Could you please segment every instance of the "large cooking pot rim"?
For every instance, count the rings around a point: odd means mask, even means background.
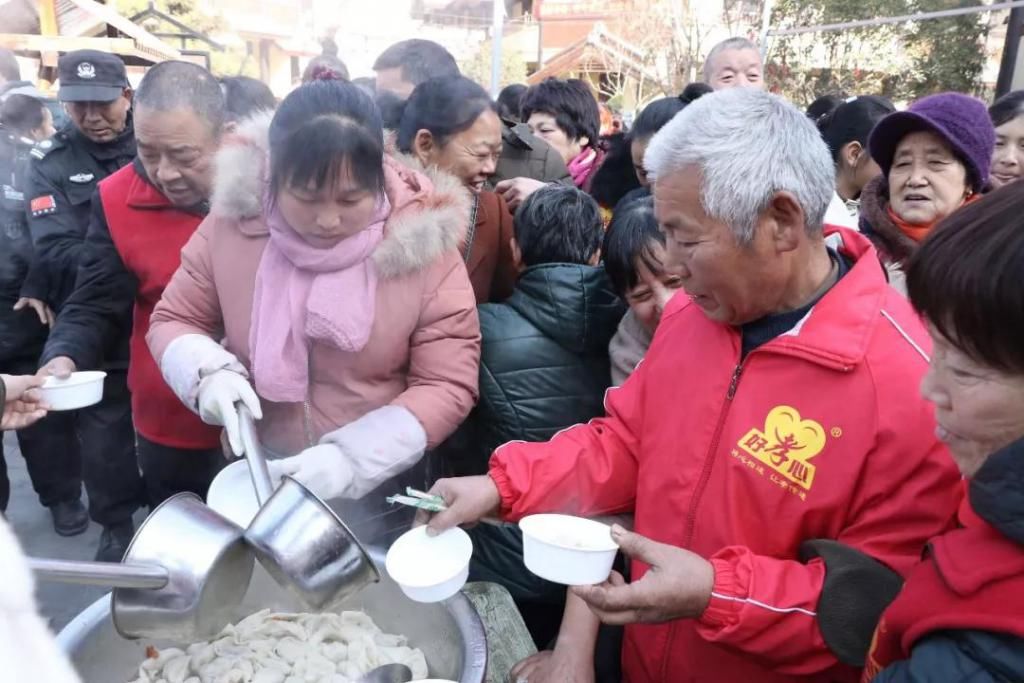
[[[463,654],[462,672],[458,679],[462,683],[483,683],[486,674],[487,660],[487,642],[485,629],[481,619],[473,604],[462,591],[442,603],[452,616],[461,634]],[[57,634],[56,639],[59,646],[70,657],[81,647],[90,634],[103,622],[111,617],[111,593],[99,598],[83,610]],[[375,564],[383,566],[385,550],[371,546],[368,551]]]

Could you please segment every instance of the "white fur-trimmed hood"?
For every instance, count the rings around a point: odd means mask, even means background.
[[[437,169],[424,169],[417,161],[406,155],[388,153],[385,157],[385,190],[393,210],[385,225],[384,239],[372,255],[380,277],[394,278],[420,270],[435,262],[446,253],[459,248],[467,234],[472,199],[468,190],[454,177]],[[262,218],[264,193],[268,180],[269,141],[268,132],[273,113],[268,111],[242,122],[217,153],[211,212],[214,216],[238,221],[240,229],[249,234],[257,235],[269,232]]]

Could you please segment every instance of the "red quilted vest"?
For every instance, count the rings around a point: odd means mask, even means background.
[[[218,447],[220,430],[205,424],[179,400],[166,384],[146,342],[152,312],[180,263],[180,252],[204,217],[175,208],[156,188],[136,172],[134,164],[130,164],[99,183],[99,191],[111,238],[127,270],[135,276],[138,282],[134,308],[128,376],[135,426],[138,433],[152,442],[169,447],[189,449],[208,449]]]

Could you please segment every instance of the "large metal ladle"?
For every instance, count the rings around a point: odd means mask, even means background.
[[[207,639],[217,634],[237,616],[236,611],[248,587],[254,564],[254,556],[240,528],[203,504],[199,497],[190,493],[182,493],[170,498],[155,509],[136,532],[122,563],[78,562],[55,560],[29,559],[30,567],[41,580],[113,587],[111,611],[115,628],[125,638],[148,638],[187,642]]]
[[[295,479],[285,476],[275,492],[262,448],[258,440],[253,416],[246,406],[238,404],[241,436],[260,509],[245,532],[245,537],[263,566],[281,586],[292,593],[312,609],[321,610],[380,580],[379,572],[360,542],[342,521],[323,501]]]

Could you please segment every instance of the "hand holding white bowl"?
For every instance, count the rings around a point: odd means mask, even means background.
[[[651,568],[638,580],[628,584],[616,571],[601,585],[572,587],[572,591],[589,605],[592,611],[606,624],[619,625],[634,623],[657,623],[682,618],[696,618],[702,614],[710,601],[714,580],[714,570],[707,560],[685,549],[657,542],[614,525],[612,529],[612,537],[626,555],[648,564]]]
[[[23,376],[0,375],[0,380],[3,384],[4,403],[0,408],[3,412],[0,416],[0,429],[7,430],[14,430],[23,428],[31,425],[46,415],[46,406],[41,401],[41,397],[38,388],[43,381],[40,377],[31,375]]]
[[[500,508],[501,500],[497,487],[488,475],[439,479],[428,493],[444,499],[447,509],[436,514],[423,510],[418,511],[415,520],[415,525],[428,525],[427,533],[435,535],[456,526],[470,526],[480,522],[483,518],[496,516]]]

